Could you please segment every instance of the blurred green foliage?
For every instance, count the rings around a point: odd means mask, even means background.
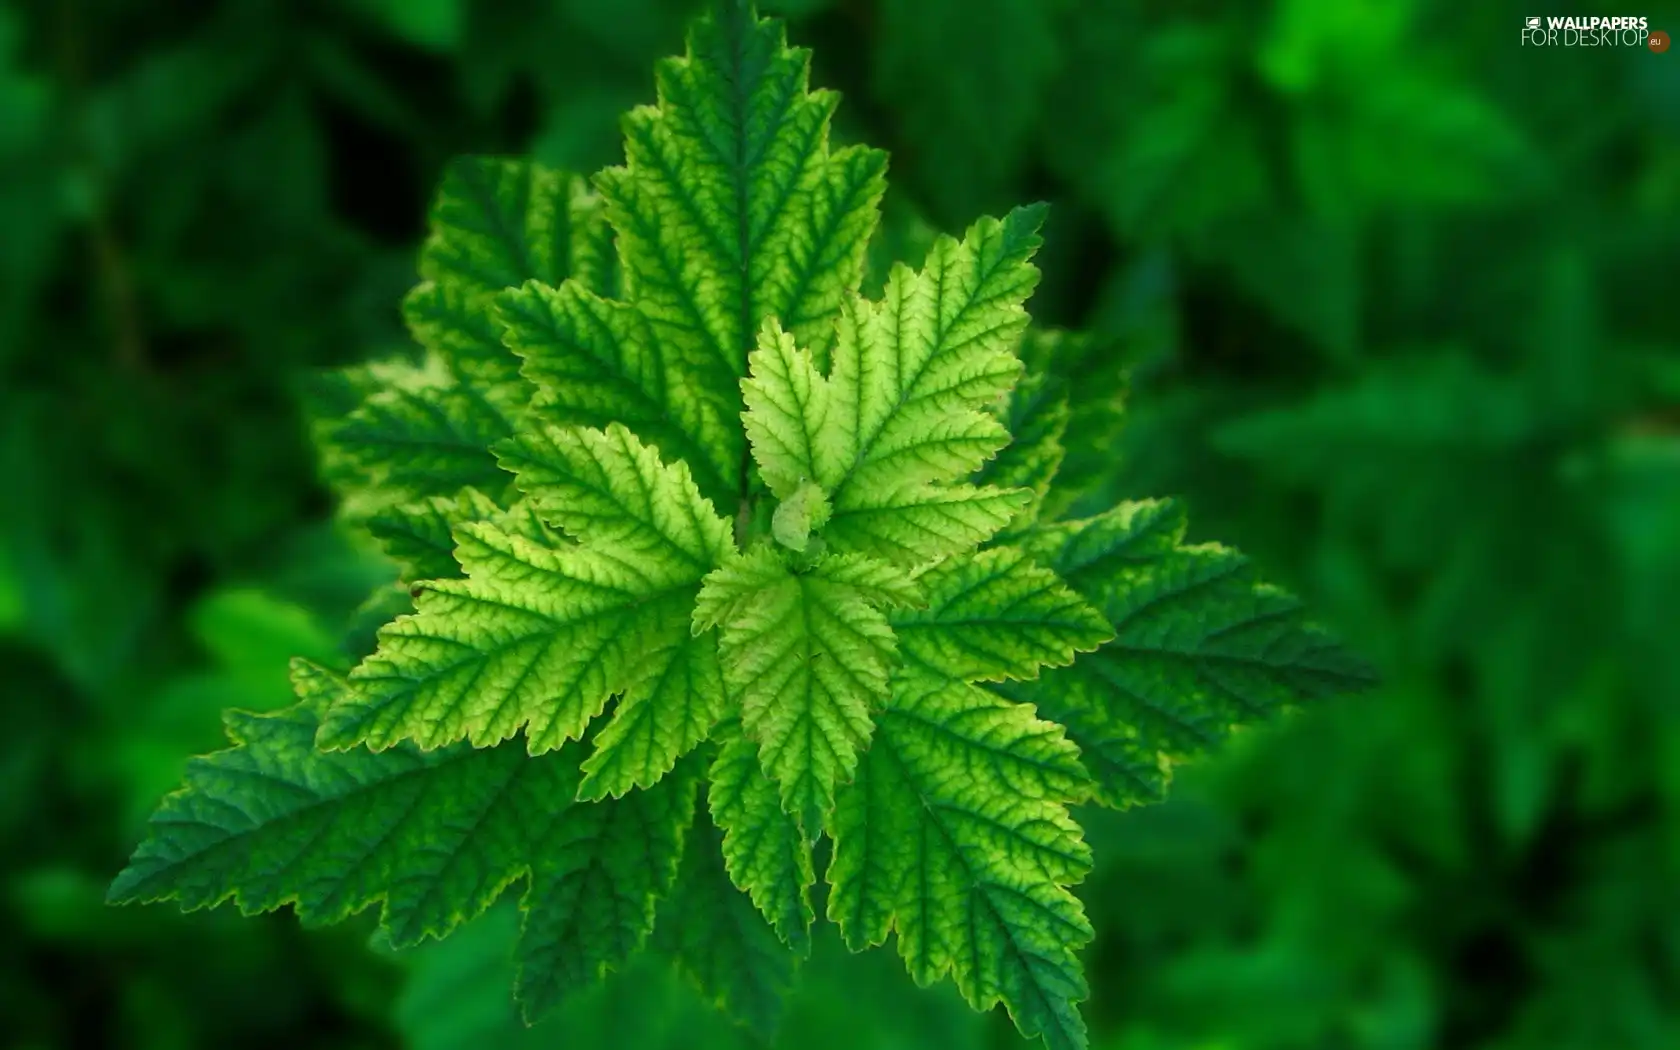
[[[1400,0],[784,0],[795,41],[815,47],[816,82],[844,90],[840,129],[893,152],[893,189],[880,257],[913,256],[928,234],[1032,198],[1053,202],[1035,318],[1090,333],[1064,361],[1073,390],[1129,389],[1124,425],[1075,405],[1073,463],[1112,496],[1184,494],[1198,535],[1242,546],[1384,670],[1384,690],[1241,738],[1225,759],[1180,771],[1172,801],[1133,813],[1085,816],[1101,866],[1083,892],[1100,934],[1090,956],[1093,1031],[1106,1050],[1660,1050],[1680,1045],[1680,476],[1680,58],[1636,49],[1522,49],[1520,7]],[[325,658],[389,568],[332,525],[300,417],[300,376],[405,345],[396,314],[439,167],[455,152],[522,152],[587,171],[614,160],[617,113],[650,95],[652,59],[678,49],[689,4],[675,0],[238,0],[176,6],[129,0],[18,0],[0,9],[0,669],[7,704],[0,767],[0,1010],[8,1047],[179,1047],[751,1046],[666,974],[623,974],[553,1023],[516,1034],[505,997],[509,916],[499,911],[455,938],[392,958],[359,926],[305,932],[290,918],[104,909],[101,892],[188,755],[218,747],[220,708],[283,705],[287,655]],[[799,1047],[1019,1046],[1006,1028],[828,944],[799,981],[779,1043]],[[1680,9],[1656,0],[1636,11],[1674,32]],[[1545,13],[1630,14],[1604,2]]]

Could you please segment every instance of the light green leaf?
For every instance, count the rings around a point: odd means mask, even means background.
[[[972,1007],[985,1010],[1002,1001],[1024,1036],[1042,1035],[1055,1050],[1084,1047],[1086,1030],[1074,1004],[1088,993],[1077,952],[1093,935],[1082,908],[1068,887],[1081,881],[1090,868],[1090,853],[1066,806],[1087,791],[1087,776],[1059,726],[1033,718],[1031,708],[1000,699],[972,685],[909,674],[898,677],[892,702],[880,715],[876,738],[858,769],[856,780],[840,792],[829,829],[834,841],[828,914],[853,950],[883,943],[893,931],[912,978],[924,985],[950,974]]]
[[[1020,376],[1021,364],[1013,352],[1027,321],[1023,303],[1037,282],[1037,270],[1028,262],[1038,246],[1043,207],[1018,209],[1002,221],[982,219],[959,242],[947,237],[937,240],[919,274],[900,265],[890,274],[881,303],[851,299],[840,317],[830,376],[817,373],[814,359],[773,328],[767,331],[747,384],[748,426],[760,467],[774,486],[808,477],[823,484],[835,509],[824,536],[840,548],[906,564],[918,564],[971,548],[1001,528],[1032,498],[1030,494],[961,483],[1010,440],[994,409]]]
[[[832,804],[835,785],[850,776],[871,733],[870,708],[886,698],[895,645],[883,607],[915,601],[916,589],[901,571],[857,555],[821,557],[806,569],[794,570],[775,546],[761,545],[733,559],[708,576],[695,607],[694,625],[697,632],[720,626],[719,653],[730,694],[738,701],[744,734],[758,744],[764,771],[780,785],[782,805],[812,834]]]
[[[500,465],[516,475],[516,484],[546,521],[593,548],[641,556],[653,564],[669,564],[667,571],[682,574],[710,571],[732,549],[728,525],[698,492],[685,462],[663,463],[653,449],[620,424],[609,424],[605,430],[532,424],[496,449]]]
[[[754,458],[768,487],[779,500],[790,500],[805,483],[818,483],[832,490],[842,479],[845,467],[840,449],[828,429],[842,424],[830,418],[830,389],[811,354],[797,347],[793,336],[772,319],[766,324],[748,361],[750,374],[741,384],[746,411],[741,415]]]
[[[905,483],[954,481],[973,471],[1008,442],[1008,433],[987,408],[1008,393],[1022,373],[1015,347],[1029,320],[1023,304],[1037,284],[1038,271],[1029,261],[1040,245],[1044,206],[1014,209],[1004,220],[979,219],[960,242],[947,236],[936,241],[921,272],[895,266],[880,303],[858,302],[842,316],[832,375],[831,410],[838,425],[830,440],[842,441],[848,470],[837,486],[836,515],[867,505],[871,492],[890,491]]]
[[[608,795],[618,797],[633,789],[649,787],[670,771],[681,758],[707,739],[726,710],[728,700],[718,660],[715,636],[679,632],[666,648],[643,655],[638,678],[632,680],[613,715],[595,738],[595,750],[581,765],[586,775],[578,793],[582,799],[598,799]]]
[[[889,278],[881,303],[851,298],[841,313],[831,375],[822,375],[817,356],[800,348],[794,334],[768,323],[750,360],[751,374],[741,382],[745,427],[759,471],[774,494],[786,501],[807,480],[821,484],[834,509],[824,537],[840,548],[912,565],[969,549],[1006,525],[1034,494],[960,483],[1010,441],[996,408],[1020,376],[1022,366],[1014,351],[1028,320],[1022,305],[1037,283],[1037,270],[1028,262],[1038,246],[1043,207],[1017,209],[1002,221],[980,220],[961,242],[946,237],[936,241],[921,273],[897,266]]]
[[[792,500],[827,494],[819,527],[826,525],[825,541],[882,559],[913,565],[972,548],[1007,524],[1034,497],[1031,491],[953,484],[1009,440],[994,407],[1021,367],[1009,350],[1008,325],[1015,321],[1007,307],[997,307],[1003,332],[984,328],[961,336],[962,352],[941,358],[937,321],[928,332],[913,329],[903,345],[879,345],[898,334],[858,333],[877,306],[863,302],[844,317],[834,377],[824,378],[812,357],[775,323],[767,324],[749,361],[752,373],[741,384],[747,409],[742,417],[760,473],[779,500],[777,522]],[[941,276],[910,277],[901,270],[888,287],[901,295],[901,308],[917,316],[945,305],[913,302],[917,296],[938,298],[944,290],[931,290]],[[838,383],[848,376],[867,385],[848,400]],[[860,436],[869,425],[885,438],[874,446]],[[940,243],[947,255],[963,251],[948,239]],[[926,290],[904,293],[905,282],[930,285]],[[894,398],[919,407],[899,414]],[[885,465],[874,473],[859,466],[867,460]],[[866,481],[855,483],[860,468]]]
[[[700,581],[727,543],[727,527],[699,494],[683,465],[668,467],[623,428],[601,431],[559,428],[526,433],[517,446],[501,450],[550,522],[578,538],[578,544],[523,534],[502,520],[461,524],[456,530],[457,556],[466,578],[432,581],[420,594],[415,615],[400,618],[381,632],[379,649],[351,673],[354,695],[330,711],[321,730],[321,746],[338,749],[364,744],[378,749],[408,739],[430,748],[466,738],[479,747],[501,742],[524,728],[532,755],[577,739],[614,694],[622,694],[619,716],[629,721],[640,703],[704,706],[708,700],[685,689],[669,694],[670,676],[640,666],[648,652],[679,652]]]
[[[859,498],[846,512],[836,510],[823,534],[837,549],[858,551],[903,566],[914,566],[970,550],[1005,527],[1032,502],[1031,490],[965,485],[906,485],[887,493]]]
[[[792,495],[777,506],[772,517],[772,535],[782,546],[797,552],[804,552],[810,545],[812,532],[821,528],[828,520],[831,510],[820,487],[815,482],[804,482]]]

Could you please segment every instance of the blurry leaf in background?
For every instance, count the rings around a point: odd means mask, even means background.
[[[1063,75],[1057,82],[1050,101],[1047,154],[1059,171],[1105,211],[1121,235],[1143,243],[1201,233],[1268,202],[1275,173],[1268,171],[1254,122],[1243,114],[1240,56],[1249,52],[1242,28],[1228,24],[1186,23],[1150,25],[1133,0],[1110,4],[1097,0],[1084,0]]]
[[[0,545],[0,637],[12,636],[20,632],[24,625],[25,608],[17,573],[12,563],[12,556],[6,547]]]
[[[1061,60],[1059,22],[1069,5],[1068,0],[884,0],[876,6],[878,45],[874,61],[874,96],[892,110],[900,126],[900,159],[919,179],[914,184],[942,228],[966,225],[981,213],[995,213],[1016,203],[1009,190],[1031,162],[1030,147],[1046,89]],[[951,53],[963,56],[960,62],[941,61]]]
[[[209,669],[169,678],[155,695],[124,718],[125,727],[106,760],[120,771],[128,801],[128,827],[139,829],[160,798],[180,785],[187,756],[219,750],[225,746],[222,711],[230,706],[260,714],[295,702],[287,670],[293,656],[332,663],[337,657],[335,639],[308,610],[257,589],[231,588],[206,594],[188,614],[187,622],[195,640],[209,658]]]
[[[447,52],[458,46],[462,39],[463,20],[463,0],[354,0],[354,4],[388,27],[396,37],[430,50]]]
[[[1523,188],[1536,157],[1523,135],[1507,116],[1450,66],[1453,49],[1433,38],[1422,0],[1381,3],[1328,3],[1323,0],[1280,0],[1255,62],[1264,82],[1300,113],[1293,130],[1293,172],[1310,213],[1333,223],[1358,222],[1380,209],[1506,203]]]
[[[820,14],[837,5],[842,0],[762,0],[758,6],[761,13],[768,16],[775,16],[794,21]]]
[[[984,1050],[996,1044],[987,1018],[969,1011],[953,987],[921,989],[904,979],[900,962],[889,953],[850,954],[830,927],[820,927],[813,957],[801,967],[778,1031],[766,1044],[710,1007],[657,952],[644,955],[601,985],[575,995],[552,1018],[527,1029],[519,1020],[509,992],[513,950],[520,912],[506,901],[446,940],[397,954],[409,975],[393,1016],[407,1050],[474,1050],[488,1045],[516,1050],[568,1047],[610,1047],[632,1050],[744,1050],[765,1046],[793,1050],[915,1050],[936,1045],[943,1050]],[[1027,1045],[1015,1036],[1011,1044]]]
[[[0,507],[11,573],[11,590],[20,608],[20,626],[27,641],[50,654],[68,676],[89,689],[100,689],[136,654],[144,627],[157,612],[159,581],[152,575],[157,528],[123,528],[119,521],[124,501],[115,491],[124,481],[133,486],[137,479],[123,478],[83,445],[88,431],[70,426],[93,406],[52,406],[26,389],[0,387],[0,471],[8,480],[13,499]],[[110,392],[95,395],[112,403],[113,415],[135,404],[132,398],[120,403]],[[57,479],[75,476],[88,480],[82,486],[61,486]],[[55,428],[69,431],[63,443],[53,441]],[[105,425],[115,427],[117,420],[104,416]]]
[[[295,656],[315,661],[330,661],[334,645],[333,637],[303,608],[252,588],[231,588],[212,593],[201,599],[189,614],[188,623],[197,641],[220,667],[228,673],[262,679],[269,684],[286,682],[288,661]],[[290,689],[268,689],[290,695]]]
[[[1615,537],[1621,576],[1627,585],[1625,617],[1637,657],[1631,664],[1644,668],[1653,698],[1666,698],[1670,717],[1680,718],[1680,659],[1675,659],[1673,608],[1675,595],[1680,593],[1680,548],[1674,541],[1680,534],[1680,435],[1656,433],[1623,435],[1612,445],[1608,517]]]
[[[48,162],[50,120],[55,93],[50,81],[18,66],[22,29],[18,14],[11,7],[0,8],[0,228],[7,232],[0,240],[0,366],[21,351],[21,327],[39,289],[47,280],[58,252],[57,241],[63,216],[62,194]]]

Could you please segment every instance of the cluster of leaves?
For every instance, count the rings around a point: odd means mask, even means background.
[[[416,606],[380,630],[376,650],[346,674],[300,660],[292,677],[301,703],[271,716],[229,715],[233,749],[196,762],[111,892],[114,900],[174,899],[193,909],[233,898],[250,913],[292,903],[305,919],[335,921],[381,901],[384,930],[398,946],[449,932],[523,880],[518,996],[533,1019],[631,958],[650,940],[661,899],[681,900],[672,953],[711,996],[761,1030],[774,1027],[776,985],[810,946],[817,839],[829,839],[826,912],[853,951],[896,939],[917,984],[951,976],[974,1008],[1005,1004],[1021,1033],[1074,1049],[1088,1040],[1075,1004],[1088,993],[1077,955],[1092,931],[1073,892],[1091,858],[1067,807],[1087,799],[1121,807],[1161,798],[1169,765],[1292,703],[1363,685],[1368,675],[1227,547],[1183,544],[1183,513],[1170,501],[1135,501],[1074,520],[1046,515],[1069,411],[1044,374],[1017,390],[1042,208],[1024,208],[932,242],[922,268],[892,267],[878,301],[858,296],[884,178],[884,153],[827,144],[836,95],[806,88],[808,55],[785,45],[780,26],[731,1],[695,24],[685,56],[658,64],[658,102],[626,117],[626,163],[585,181],[527,161],[465,160],[449,169],[405,316],[426,357],[359,368],[337,377],[328,399],[354,406],[320,426],[330,474],[401,572]]]

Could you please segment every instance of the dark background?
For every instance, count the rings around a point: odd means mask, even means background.
[[[1098,1050],[1672,1050],[1680,1045],[1680,660],[1674,634],[1680,535],[1680,53],[1521,47],[1523,7],[1393,0],[807,0],[783,4],[795,42],[815,47],[815,82],[845,92],[837,134],[892,151],[887,247],[911,254],[926,235],[1033,198],[1053,202],[1035,318],[1093,332],[1131,388],[1127,424],[1113,448],[1084,450],[1111,466],[1111,495],[1184,495],[1199,537],[1240,545],[1382,669],[1383,689],[1242,737],[1220,758],[1181,771],[1170,803],[1129,814],[1085,814],[1100,866],[1083,893],[1099,929],[1088,1009]],[[586,171],[617,159],[616,114],[651,97],[651,60],[679,49],[688,3],[670,0],[233,0],[25,0],[0,6],[0,932],[0,1045],[20,1049],[731,1047],[746,1045],[662,973],[635,971],[527,1034],[508,1028],[505,912],[401,958],[372,943],[367,922],[305,932],[292,917],[104,908],[102,893],[189,755],[218,747],[220,708],[285,705],[287,656],[330,653],[353,609],[388,570],[331,524],[332,502],[315,478],[299,390],[306,371],[401,349],[398,313],[439,166],[455,152],[521,152]],[[970,1016],[948,987],[916,992],[889,955],[852,959],[825,946],[793,1007],[784,1044],[801,1049],[1021,1046],[1000,1018]],[[1653,28],[1680,31],[1672,0],[1640,7],[1555,2],[1541,14],[1647,14]]]

